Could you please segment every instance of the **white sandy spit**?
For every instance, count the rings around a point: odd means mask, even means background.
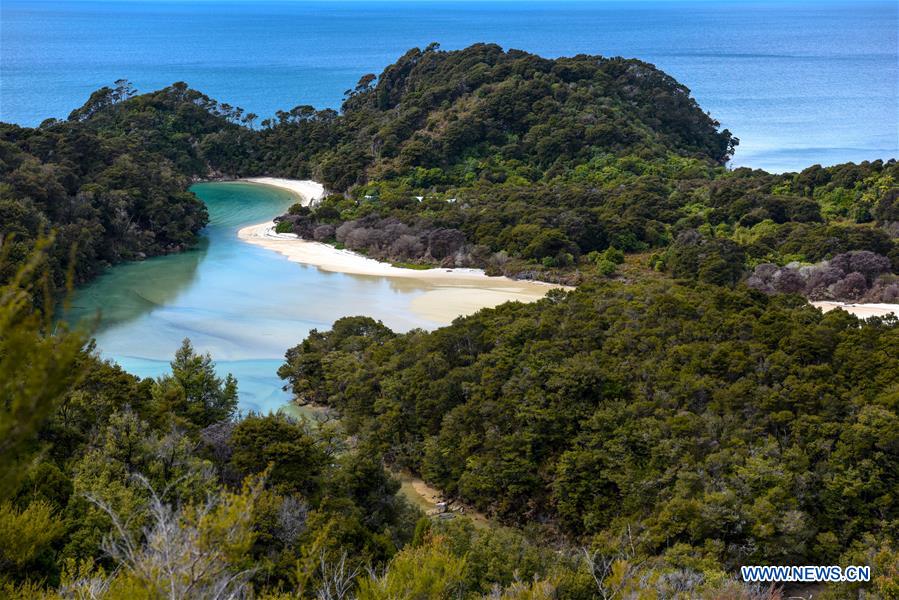
[[[275,225],[272,221],[242,228],[237,234],[241,240],[280,253],[291,261],[333,272],[357,275],[385,277],[408,281],[409,289],[423,289],[424,293],[415,297],[410,304],[411,309],[421,317],[440,323],[450,323],[456,316],[471,314],[484,307],[492,307],[510,300],[528,302],[539,300],[552,288],[573,289],[562,286],[530,281],[518,281],[503,277],[490,277],[476,269],[436,269],[421,270],[401,268],[366,257],[347,250],[339,250],[330,245],[304,240],[292,234],[277,234],[274,229]],[[295,193],[306,206],[322,198],[325,190],[322,184],[309,180],[298,180],[270,177],[251,177],[239,181],[277,187]],[[815,301],[810,303],[825,312],[840,308],[861,318],[894,314],[899,318],[899,304],[876,303],[858,304],[829,301]]]
[[[340,250],[326,244],[301,239],[293,234],[275,233],[273,221],[242,228],[237,234],[241,240],[280,253],[291,261],[328,271],[356,275],[385,277],[407,282],[409,290],[425,290],[411,301],[410,308],[417,315],[434,323],[447,324],[458,316],[471,314],[483,308],[496,306],[508,301],[532,302],[542,298],[550,289],[564,287],[540,282],[514,280],[506,277],[490,277],[477,269],[443,269],[439,268],[423,270],[401,268],[369,258],[347,250]]]
[[[831,301],[815,301],[810,303],[824,312],[840,308],[860,318],[866,318],[874,316],[885,316],[891,313],[899,317],[899,304],[877,303],[868,303],[860,304],[846,303]]]
[[[271,186],[287,190],[301,197],[301,205],[307,206],[320,199],[324,196],[324,188],[322,184],[311,180],[298,180],[270,177],[254,177],[238,180],[246,182]]]

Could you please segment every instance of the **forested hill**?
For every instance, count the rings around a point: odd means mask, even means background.
[[[665,281],[588,284],[571,293],[555,291],[536,304],[511,303],[477,313],[433,332],[415,331],[399,335],[365,316],[341,319],[328,331],[315,331],[289,352],[281,372],[299,401],[334,406],[361,446],[417,473],[449,495],[516,524],[541,523],[598,546],[620,543],[618,536],[626,530],[637,554],[646,557],[662,555],[688,569],[723,568],[729,572],[744,564],[852,564],[853,560],[873,562],[878,551],[894,546],[899,507],[894,498],[899,480],[899,328],[894,317],[863,323],[841,310],[823,314],[794,296],[770,296],[741,287],[686,286]]]
[[[281,230],[348,247],[383,260],[431,265],[482,267],[491,273],[572,283],[613,273],[622,253],[654,252],[649,264],[680,277],[730,284],[755,273],[756,286],[769,291],[799,291],[816,298],[890,300],[899,290],[879,276],[897,271],[899,256],[893,239],[899,214],[895,161],[818,167],[780,176],[745,169],[729,172],[722,166],[738,141],[698,107],[685,86],[639,60],[582,56],[552,59],[481,43],[459,51],[412,49],[379,76],[367,75],[347,95],[340,112],[299,106],[266,119],[212,99],[182,83],[139,96],[125,80],[97,91],[65,121],[48,120],[35,130],[0,124],[0,234],[16,236],[6,249],[21,258],[44,231],[57,231],[50,261],[53,285],[61,287],[73,247],[76,284],[90,279],[106,265],[180,249],[191,244],[207,218],[202,204],[186,190],[192,179],[266,174],[319,180],[336,193],[312,211],[300,207],[279,220]],[[862,267],[818,265],[816,275],[781,270],[792,262],[816,263],[859,250],[878,255]]]
[[[354,90],[349,90],[339,118],[304,106],[278,115],[278,124],[261,135],[264,161],[290,147],[302,152],[323,149],[310,158],[311,174],[317,174],[329,189],[342,191],[367,179],[388,179],[406,176],[415,169],[443,169],[448,180],[461,181],[486,168],[477,161],[485,161],[497,169],[517,171],[530,181],[553,177],[600,154],[634,155],[647,159],[675,154],[721,164],[730,157],[737,140],[699,108],[688,89],[651,65],[637,60],[582,55],[552,60],[517,50],[504,51],[494,44],[478,44],[459,51],[443,52],[434,45],[409,51],[380,75],[365,75]],[[338,137],[320,144],[320,122],[333,119]],[[277,167],[286,172],[299,167],[294,153],[284,154]]]
[[[6,238],[4,246],[15,264],[30,252],[36,240],[52,231],[56,238],[48,260],[52,286],[60,287],[70,266],[74,269],[75,284],[86,281],[97,275],[106,265],[184,249],[192,244],[207,220],[206,207],[188,190],[192,177],[205,176],[209,167],[194,146],[199,137],[231,126],[226,118],[213,114],[197,99],[203,96],[177,85],[154,94],[133,97],[134,91],[123,81],[114,88],[104,88],[95,92],[84,106],[74,111],[66,121],[49,120],[35,129],[0,124],[0,234]],[[7,280],[11,275],[10,267],[0,275],[0,280]]]
[[[329,189],[342,192],[373,179],[419,179],[422,187],[484,178],[534,182],[566,172],[598,155],[635,155],[646,159],[677,155],[716,165],[726,160],[736,141],[698,107],[686,88],[653,67],[640,61],[583,56],[550,60],[520,51],[504,51],[496,45],[479,44],[461,51],[412,50],[378,76],[366,75],[348,95],[340,113],[301,105],[264,120],[239,108],[215,101],[181,83],[139,96],[125,80],[97,91],[65,121],[48,120],[35,129],[0,124],[0,234],[17,236],[9,251],[20,258],[50,228],[58,237],[50,260],[55,285],[62,284],[71,249],[75,247],[75,282],[87,281],[108,264],[179,250],[192,243],[206,219],[203,207],[187,190],[191,178],[264,174],[322,180]]]
[[[652,598],[778,600],[788,593],[738,581],[737,567],[748,564],[871,565],[872,582],[832,584],[810,592],[824,599],[899,597],[899,338],[896,318],[860,320],[840,310],[822,314],[800,297],[896,301],[899,296],[899,162],[873,161],[777,175],[722,166],[735,144],[674,80],[641,61],[580,56],[553,60],[479,44],[463,51],[412,50],[378,77],[365,75],[338,112],[301,106],[264,120],[180,84],[139,96],[124,81],[98,91],[66,120],[30,129],[0,124],[0,520],[0,598],[348,598],[531,599]],[[165,377],[141,380],[98,358],[90,341],[52,320],[52,295],[42,293],[45,274],[59,287],[72,260],[79,283],[108,264],[181,249],[193,242],[207,214],[187,187],[192,179],[253,175],[320,179],[334,193],[312,208],[294,206],[277,227],[389,260],[449,266],[484,266],[491,272],[581,283],[572,293],[555,290],[534,304],[510,303],[457,320],[446,328],[397,334],[367,317],[345,317],[290,349],[280,373],[301,403],[316,402],[337,411],[313,426],[283,415],[237,415],[237,381],[217,376],[211,357],[196,354],[186,339]],[[386,466],[407,467],[447,494],[517,527],[475,527],[465,519],[430,520],[403,500]],[[48,251],[39,240],[52,228],[57,240]]]
[[[698,107],[686,88],[642,61],[582,56],[552,60],[480,44],[462,51],[412,50],[378,76],[366,75],[348,95],[340,115],[301,106],[265,124],[255,156],[278,163],[278,172],[318,178],[336,193],[311,210],[298,206],[279,219],[279,231],[347,247],[377,259],[444,267],[479,267],[489,273],[575,284],[614,273],[623,253],[647,253],[644,264],[682,278],[729,285],[752,277],[753,285],[768,292],[799,292],[816,299],[892,301],[899,296],[892,273],[899,272],[899,250],[894,240],[899,232],[899,167],[894,160],[809,168],[780,176],[746,168],[728,172],[723,166],[737,141]]]

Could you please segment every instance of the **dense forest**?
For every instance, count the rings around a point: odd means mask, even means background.
[[[337,111],[300,106],[264,119],[179,84],[140,95],[125,80],[96,92],[64,121],[48,120],[35,129],[0,124],[0,596],[14,598],[735,598],[755,600],[785,598],[781,588],[743,584],[734,574],[745,564],[870,564],[873,581],[788,591],[823,598],[899,598],[899,324],[894,317],[860,320],[840,310],[821,314],[806,299],[897,302],[899,290],[899,166],[895,160],[821,167],[783,174],[725,167],[739,142],[700,108],[683,85],[639,60],[580,56],[552,60],[480,43],[464,50],[412,49],[378,76],[365,75]],[[484,267],[489,273],[578,284],[530,305],[511,303],[461,319],[442,329],[398,334],[366,316],[342,319],[291,348],[279,373],[300,404],[318,407],[316,419],[237,413],[237,380],[216,375],[213,360],[184,342],[165,377],[142,380],[98,358],[88,332],[53,321],[55,301],[111,264],[184,249],[194,243],[208,216],[188,187],[192,181],[252,175],[314,178],[331,193],[312,207],[295,206],[278,220],[278,229],[402,264]],[[490,521],[429,519],[400,495],[395,469],[408,470]]]
[[[264,174],[320,180],[333,194],[311,209],[299,205],[278,219],[279,230],[353,249],[378,259],[429,266],[475,266],[496,274],[576,284],[591,277],[613,275],[618,253],[648,253],[647,265],[678,277],[720,284],[753,277],[758,289],[807,293],[812,298],[887,300],[899,296],[893,275],[899,268],[899,193],[896,161],[841,165],[780,175],[724,167],[739,141],[701,110],[686,88],[652,66],[637,60],[580,56],[553,60],[481,43],[460,51],[412,50],[378,76],[366,74],[347,96],[340,112],[299,106],[266,119],[212,99],[182,84],[139,96],[125,80],[96,92],[65,121],[49,120],[36,129],[0,126],[3,236],[15,236],[16,253],[21,259],[44,232],[53,227],[58,238],[53,254],[54,286],[60,289],[71,262],[76,284],[90,279],[108,264],[181,249],[193,242],[206,217],[201,203],[186,190],[190,180]],[[879,271],[837,267],[829,263],[838,253],[873,251]]]
[[[137,95],[127,80],[97,91],[65,121],[49,120],[34,129],[0,125],[0,175],[3,202],[2,235],[16,235],[17,255],[23,258],[40,234],[53,227],[59,239],[53,256],[54,284],[61,286],[68,263],[74,263],[76,283],[90,279],[106,265],[184,248],[206,222],[203,207],[186,189],[190,179],[266,174],[321,180],[331,190],[343,192],[372,178],[440,177],[434,171],[446,171],[448,178],[499,177],[509,170],[528,174],[521,182],[567,170],[597,154],[661,156],[670,151],[723,163],[736,141],[700,110],[685,88],[660,71],[640,61],[582,56],[554,61],[484,43],[458,52],[439,52],[435,46],[407,53],[373,85],[374,75],[364,76],[356,90],[350,90],[341,112],[300,106],[257,124],[258,116],[227,104],[221,104],[180,83],[154,93]]]
[[[51,283],[56,290],[64,286],[66,273],[71,270],[75,284],[91,280],[107,265],[183,249],[193,244],[207,220],[206,208],[188,189],[191,177],[205,173],[205,165],[191,148],[188,131],[204,132],[212,128],[203,121],[217,120],[201,108],[186,110],[191,104],[185,99],[176,114],[160,111],[148,96],[133,98],[134,92],[125,81],[95,92],[85,106],[73,112],[67,121],[48,120],[35,130],[0,123],[0,234],[6,238],[6,249],[15,260],[8,265],[24,260],[36,243],[52,229],[56,238],[50,257]],[[0,274],[0,280],[8,280],[14,274],[8,268]]]
[[[899,484],[899,430],[895,402],[899,381],[899,330],[894,319],[873,319],[865,325],[842,311],[823,314],[792,296],[770,296],[752,290],[704,286],[688,287],[663,280],[645,284],[586,284],[573,293],[553,292],[537,305],[509,304],[465,318],[437,331],[397,335],[368,318],[343,319],[329,332],[315,332],[290,352],[281,371],[299,400],[337,408],[348,431],[375,445],[390,463],[412,469],[449,494],[513,524],[547,523],[575,539],[608,540],[628,526],[637,548],[647,554],[683,554],[731,570],[741,564],[830,564],[861,552],[875,552],[891,536],[899,515],[894,495]]]

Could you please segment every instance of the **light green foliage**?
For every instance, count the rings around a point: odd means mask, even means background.
[[[37,431],[71,387],[78,381],[80,373],[73,368],[86,340],[80,334],[68,332],[64,326],[52,334],[50,316],[34,308],[32,301],[34,291],[47,283],[42,273],[45,268],[47,241],[42,241],[38,249],[17,266],[9,283],[0,287],[0,401],[0,500],[8,497],[22,476],[27,472],[28,464],[40,448],[36,437]],[[9,248],[0,238],[0,268],[9,267]],[[52,305],[45,308],[52,313]]]
[[[276,233],[293,233],[293,227],[292,222],[284,220],[285,221],[280,221],[277,225],[275,229]]]
[[[390,562],[385,573],[379,577],[372,575],[360,581],[357,597],[360,600],[379,600],[385,598],[394,598],[406,600],[450,600],[460,596],[463,589],[463,574],[465,567],[465,560],[456,557],[443,549],[440,538],[434,538],[423,546],[407,548],[395,556]]]
[[[110,415],[108,423],[95,440],[96,446],[86,451],[80,460],[73,463],[75,495],[70,504],[83,515],[72,531],[69,543],[64,554],[71,557],[94,556],[101,545],[102,532],[111,525],[107,512],[99,509],[86,500],[87,495],[100,501],[119,515],[130,531],[136,535],[147,521],[148,486],[143,483],[144,478],[151,487],[166,491],[170,500],[186,503],[203,501],[215,482],[209,462],[195,455],[196,442],[177,430],[157,432],[129,408]],[[140,474],[142,479],[136,479],[134,474]]]
[[[624,262],[624,253],[614,247],[610,247],[601,252],[593,251],[587,255],[587,260],[596,265],[598,272],[605,277],[609,277],[614,274],[618,266]]]
[[[30,504],[23,510],[19,510],[9,502],[0,503],[0,573],[10,573],[17,569],[21,569],[33,561],[64,533],[64,525],[49,504],[39,501]]]
[[[248,481],[240,492],[223,492],[201,504],[191,504],[179,510],[165,504],[148,484],[148,525],[139,538],[127,526],[122,516],[99,499],[91,499],[101,510],[107,513],[114,527],[114,533],[104,544],[105,551],[118,563],[118,569],[108,576],[102,569],[92,572],[83,570],[79,577],[68,583],[65,589],[69,594],[86,595],[91,590],[102,590],[100,597],[111,600],[130,598],[172,598],[177,599],[200,598],[241,597],[248,593],[249,571],[241,568],[255,538],[251,523],[254,502],[262,488],[261,481]]]

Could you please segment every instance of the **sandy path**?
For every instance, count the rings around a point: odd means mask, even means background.
[[[438,502],[446,501],[445,497],[441,491],[429,485],[419,478],[406,471],[395,471],[391,473],[401,482],[400,494],[427,514],[433,514]],[[491,527],[497,525],[489,520],[487,516],[471,507],[457,502],[450,502],[450,512],[460,517],[466,517],[472,520],[476,527]]]

